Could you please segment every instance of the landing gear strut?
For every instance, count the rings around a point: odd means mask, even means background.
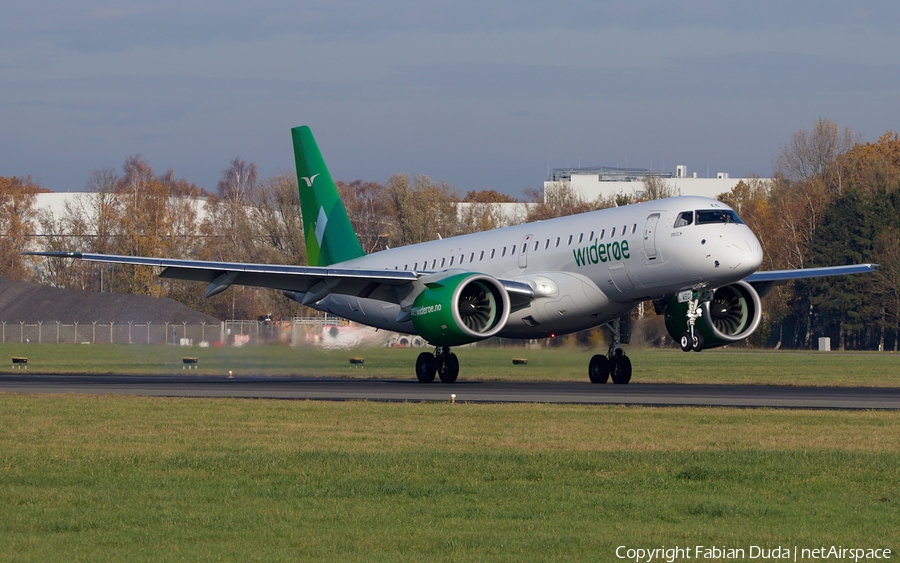
[[[679,342],[682,350],[686,352],[693,350],[697,352],[703,351],[704,343],[704,339],[702,335],[695,325],[697,321],[702,315],[701,301],[707,301],[711,299],[709,292],[703,292],[699,293],[694,293],[688,303],[687,316],[688,328],[682,335]]]
[[[615,384],[628,384],[632,374],[632,367],[630,359],[626,356],[624,350],[621,346],[622,341],[621,318],[616,318],[607,325],[612,333],[612,341],[607,355],[596,355],[592,357],[589,366],[589,376],[591,383],[606,383],[610,377]]]
[[[416,373],[418,381],[422,383],[430,383],[434,381],[437,374],[443,383],[454,383],[457,379],[459,372],[459,362],[457,356],[451,352],[449,347],[437,347],[434,353],[423,352],[418,357],[416,363]]]

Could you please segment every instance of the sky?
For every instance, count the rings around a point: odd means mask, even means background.
[[[0,176],[30,176],[53,191],[82,191],[92,169],[121,168],[128,156],[139,154],[160,174],[168,170],[211,191],[235,156],[256,164],[262,178],[293,169],[290,127],[310,125],[334,179],[386,182],[392,173],[424,174],[459,191],[494,189],[520,198],[525,188],[540,188],[551,167],[607,165],[670,170],[683,163],[690,173],[770,176],[774,157],[795,131],[812,128],[818,118],[829,118],[870,142],[900,126],[900,4],[895,1],[765,0],[604,1],[531,1],[324,0],[239,2],[202,0],[106,1],[0,0]]]

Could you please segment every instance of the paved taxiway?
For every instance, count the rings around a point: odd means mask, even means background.
[[[412,380],[355,379],[291,377],[260,377],[246,376],[231,378],[207,376],[62,376],[13,374],[0,376],[0,393],[49,393],[120,394],[171,397],[214,397],[288,399],[401,401],[449,401],[452,393],[458,402],[516,402],[688,406],[717,406],[836,409],[900,409],[900,388],[842,387],[813,387],[746,385],[666,384],[593,385],[586,382],[494,382],[461,380],[451,385],[436,383],[424,385]]]

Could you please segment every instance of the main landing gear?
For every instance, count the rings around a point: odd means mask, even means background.
[[[443,383],[454,383],[457,379],[459,372],[459,362],[457,356],[451,352],[449,347],[438,347],[433,353],[423,352],[417,357],[416,364],[416,373],[418,381],[422,383],[430,383],[434,381],[437,374]]]
[[[632,374],[632,367],[630,359],[626,356],[624,350],[621,346],[622,339],[621,322],[617,317],[607,325],[612,333],[612,342],[607,355],[593,355],[589,365],[589,376],[591,383],[606,383],[611,377],[614,384],[628,384]]]

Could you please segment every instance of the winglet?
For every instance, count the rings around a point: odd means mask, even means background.
[[[303,126],[292,128],[292,134],[298,181],[298,186],[307,252],[309,266],[327,266],[366,255],[360,245],[339,195],[309,127]]]

